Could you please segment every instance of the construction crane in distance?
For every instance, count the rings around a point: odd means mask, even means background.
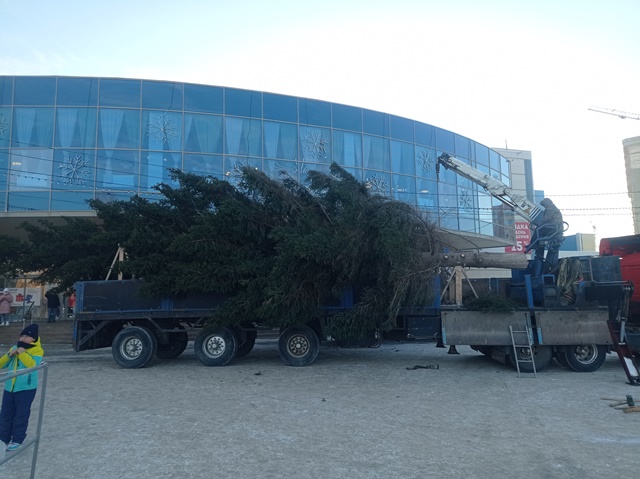
[[[631,119],[640,120],[640,114],[622,111],[616,109],[612,109],[604,108],[594,106],[587,109],[588,110],[617,116],[622,119],[627,119],[627,118]]]

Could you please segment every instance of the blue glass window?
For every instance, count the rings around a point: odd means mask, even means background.
[[[392,172],[397,173],[415,175],[415,155],[413,143],[408,143],[397,141],[391,141],[391,158]]]
[[[13,77],[4,77],[0,76],[0,105],[13,105]]]
[[[362,109],[350,106],[338,104],[332,104],[332,119],[333,127],[336,128],[360,132],[362,131]]]
[[[416,180],[414,176],[397,175],[395,173],[392,177],[392,192],[393,198],[411,205],[416,205]]]
[[[98,79],[94,78],[59,78],[57,90],[57,106],[96,106],[98,98]]]
[[[425,209],[429,212],[435,214],[438,203],[437,198],[438,186],[436,181],[427,179],[417,179],[417,203],[420,208]]]
[[[458,200],[459,222],[459,228],[463,231],[476,232],[477,226],[477,221],[476,217],[477,207],[475,192],[471,182],[465,179],[464,186],[458,186]]]
[[[299,122],[305,124],[330,127],[331,125],[331,104],[329,103],[316,100],[305,99],[301,98],[298,102],[299,114]]]
[[[305,162],[331,163],[331,148],[330,139],[331,133],[329,129],[314,127],[300,126],[300,156]]]
[[[182,113],[144,110],[142,113],[142,149],[182,151]]]
[[[95,199],[107,203],[115,201],[126,201],[130,199],[135,193],[129,192],[102,191],[96,191],[95,195]]]
[[[333,161],[343,166],[362,168],[362,134],[346,132],[338,130],[333,130]]]
[[[63,190],[93,190],[95,186],[95,168],[96,164],[95,155],[95,150],[56,149],[54,155],[53,176],[52,189]]]
[[[242,90],[227,88],[225,90],[225,113],[229,115],[234,115],[238,116],[260,118],[262,115],[261,92]]]
[[[223,89],[219,87],[206,86],[202,85],[184,84],[184,109],[187,111],[216,113],[223,114]]]
[[[7,107],[0,107],[0,148],[8,148],[10,143],[12,113],[11,108]]]
[[[56,81],[55,77],[15,77],[14,105],[30,105],[53,106],[55,102]]]
[[[264,93],[263,98],[264,118],[269,119],[290,122],[297,122],[297,100],[295,97]]]
[[[55,146],[68,148],[72,147],[89,148],[95,147],[96,139],[96,109],[92,108],[56,108],[56,123]]]
[[[362,111],[363,115],[363,129],[364,133],[367,133],[380,136],[389,136],[389,115],[387,114],[375,111],[363,109]]]
[[[140,108],[141,81],[137,80],[109,79],[102,79],[100,83],[100,106],[125,107]]]
[[[485,146],[479,143],[475,143],[475,158],[478,165],[483,165],[489,167],[489,149]]]
[[[392,115],[390,115],[390,137],[393,138],[410,142],[414,142],[414,124],[413,120],[408,119]]]
[[[500,172],[500,155],[496,152],[493,150],[489,150],[489,155],[490,161],[489,165],[491,169],[497,172]]]
[[[31,191],[47,189],[51,188],[53,161],[53,149],[16,149],[11,150],[10,159],[10,168],[9,189],[12,191]]]
[[[455,148],[454,143],[454,136],[453,132],[436,127],[436,144],[438,149],[451,154],[455,154],[454,152]]]
[[[454,230],[458,229],[458,210],[457,206],[458,202],[457,195],[457,190],[455,185],[441,182],[438,185],[438,213],[439,223],[441,227]]]
[[[415,159],[416,167],[416,175],[426,178],[436,179],[436,172],[437,156],[436,151],[430,148],[417,146],[416,149],[416,155]]]
[[[99,110],[98,141],[99,148],[139,148],[140,144],[140,110],[127,110],[102,108]]]
[[[221,116],[184,113],[185,151],[208,153],[222,153],[223,149],[223,122]]]
[[[142,82],[142,108],[169,110],[183,110],[183,84],[174,82],[145,81]]]
[[[221,180],[223,176],[223,157],[219,155],[189,154],[184,154],[183,167],[184,171],[203,176],[212,176]]]
[[[264,121],[264,156],[267,158],[275,158],[293,160],[297,160],[298,148],[297,126],[294,124]]]
[[[257,158],[235,157],[229,156],[224,158],[224,174],[225,180],[229,181],[232,184],[237,185],[241,179],[242,173],[242,168],[247,167],[258,169],[262,169],[262,160]]]
[[[510,176],[510,161],[506,158],[502,156],[500,156],[500,170],[502,174],[508,177]]]
[[[14,112],[12,142],[12,147],[51,147],[53,143],[53,108],[32,108],[14,108]]]
[[[290,177],[297,181],[299,180],[299,162],[276,160],[264,160],[263,165],[263,172],[272,179],[278,180],[282,180],[288,177]]]
[[[51,197],[51,210],[62,211],[86,211],[91,209],[88,203],[89,200],[93,199],[94,193],[92,192],[64,191],[53,191]]]
[[[389,197],[391,193],[391,181],[390,174],[388,173],[378,171],[364,170],[364,182],[367,188],[372,194],[381,195]]]
[[[468,159],[473,160],[475,157],[475,151],[473,147],[473,143],[467,138],[456,134],[455,137],[455,153],[456,157]]]
[[[7,211],[18,211],[23,212],[28,211],[49,210],[50,195],[50,191],[42,192],[30,191],[28,192],[10,192],[8,195],[8,203],[6,207]]]
[[[4,195],[2,192],[6,191],[8,186],[9,172],[9,157],[8,150],[0,150],[0,197]]]
[[[232,155],[245,156],[262,156],[262,125],[260,120],[226,117],[225,120],[225,135],[226,139],[225,148],[225,153]]]
[[[131,193],[135,193],[138,188],[139,176],[139,152],[136,150],[104,150],[98,152],[96,175],[96,189],[107,190],[125,190]]]
[[[364,168],[369,169],[389,171],[390,167],[389,139],[374,136],[364,135]]]
[[[179,187],[178,182],[173,180],[171,177],[170,169],[175,169],[182,170],[182,154],[179,152],[163,151],[141,151],[140,178],[140,189],[152,189],[152,187],[161,183],[165,183],[173,187]]]
[[[484,235],[493,236],[493,218],[492,197],[480,191],[477,194],[477,198],[479,222],[479,233]]]
[[[436,147],[436,142],[435,129],[433,126],[429,125],[423,123],[415,122],[415,141],[420,144],[427,146]]]

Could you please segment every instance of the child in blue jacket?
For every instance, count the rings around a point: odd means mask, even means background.
[[[31,406],[36,394],[38,382],[38,370],[6,381],[0,413],[0,440],[6,444],[6,451],[12,451],[18,448],[24,442],[31,410]],[[29,324],[20,334],[19,341],[7,353],[0,357],[0,368],[5,368],[12,372],[34,367],[41,363],[44,354],[40,341],[37,324]]]

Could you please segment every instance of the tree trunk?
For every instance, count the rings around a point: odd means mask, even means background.
[[[442,255],[442,266],[461,266],[487,268],[522,269],[526,268],[528,264],[528,260],[526,255],[521,253],[479,253],[470,252],[466,253],[446,253]]]

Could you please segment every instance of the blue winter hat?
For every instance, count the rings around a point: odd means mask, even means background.
[[[21,332],[20,335],[21,336],[25,335],[37,340],[39,336],[38,333],[38,324],[34,323],[32,323],[24,328]]]

